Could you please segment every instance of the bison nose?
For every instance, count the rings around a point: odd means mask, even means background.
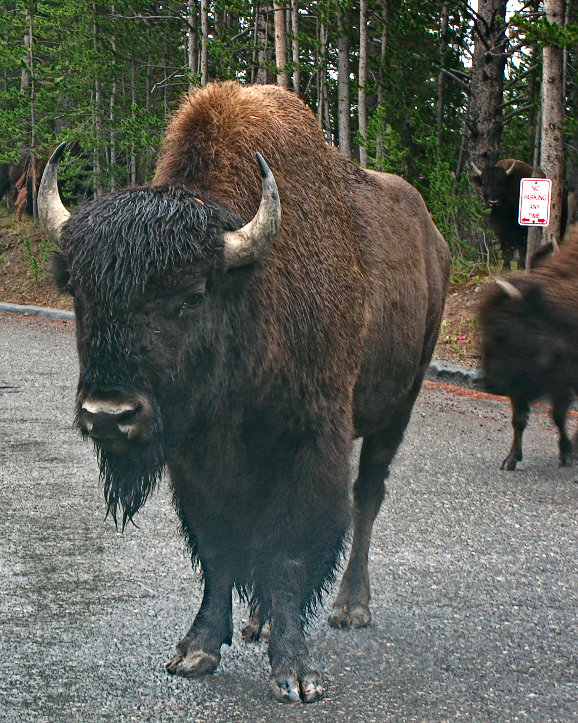
[[[146,415],[143,405],[137,401],[116,401],[90,397],[82,401],[78,419],[81,429],[97,442],[110,442],[118,440],[132,440],[137,438],[142,428],[142,419]]]

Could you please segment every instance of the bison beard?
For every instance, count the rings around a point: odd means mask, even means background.
[[[145,503],[150,495],[154,490],[164,468],[164,460],[161,444],[154,443],[144,446],[138,455],[119,455],[111,453],[95,445],[100,472],[100,479],[103,484],[104,497],[107,504],[107,517],[109,513],[118,527],[119,510],[123,513],[121,527],[123,532],[128,522],[133,522],[133,517]]]

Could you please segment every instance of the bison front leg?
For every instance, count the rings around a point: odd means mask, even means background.
[[[272,594],[272,620],[269,645],[269,657],[271,665],[270,687],[273,694],[278,701],[285,703],[295,703],[299,702],[310,703],[320,700],[324,693],[320,674],[311,663],[304,635],[299,594],[289,593],[285,590]]]
[[[213,671],[218,667],[221,658],[220,651],[222,644],[231,644],[233,631],[232,620],[232,583],[225,579],[213,579],[205,572],[205,585],[202,603],[194,622],[187,634],[177,645],[177,655],[165,665],[169,673],[185,677],[197,677]]]
[[[511,448],[508,455],[502,462],[501,469],[510,471],[515,470],[517,462],[522,460],[522,441],[523,433],[527,424],[530,409],[527,400],[511,399],[512,409],[512,425],[514,434]]]

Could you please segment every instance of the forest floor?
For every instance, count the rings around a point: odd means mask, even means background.
[[[55,246],[47,241],[41,227],[27,217],[18,225],[13,215],[9,215],[4,207],[0,211],[0,302],[40,306],[72,310],[71,298],[58,292],[50,277],[50,257]],[[460,273],[460,281],[451,281],[445,306],[440,334],[434,357],[443,360],[466,366],[477,367],[479,363],[478,331],[476,317],[480,291],[489,279],[487,272],[476,268],[469,274]]]

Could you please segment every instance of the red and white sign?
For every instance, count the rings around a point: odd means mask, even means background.
[[[520,182],[520,190],[518,223],[521,225],[536,226],[549,226],[551,191],[551,180],[542,178],[522,178]]]

